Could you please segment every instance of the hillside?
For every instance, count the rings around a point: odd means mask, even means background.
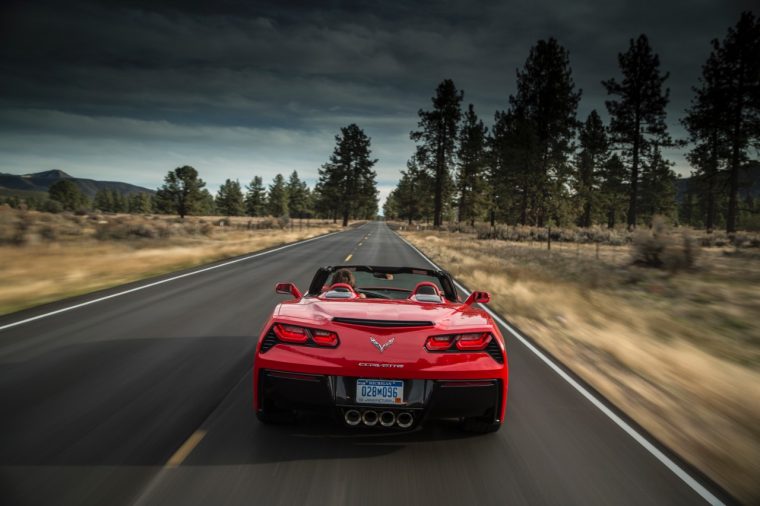
[[[85,195],[91,198],[100,190],[114,190],[124,195],[129,195],[139,193],[148,193],[153,194],[154,190],[122,182],[110,181],[103,181],[73,177],[62,170],[50,170],[42,172],[20,175],[0,173],[0,193],[5,195],[16,194],[20,196],[27,192],[39,192],[46,193],[54,183],[66,179],[73,181]]]
[[[739,198],[743,200],[748,196],[755,198],[760,198],[760,162],[756,161],[752,161],[741,171],[740,176]],[[688,177],[684,178],[677,178],[676,185],[677,192],[676,197],[679,204],[681,203],[685,194],[687,193],[689,184],[693,179],[693,177]]]

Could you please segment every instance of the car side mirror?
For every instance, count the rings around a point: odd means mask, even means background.
[[[281,294],[288,294],[292,295],[296,299],[300,299],[302,296],[302,294],[295,284],[288,282],[282,282],[276,284],[275,289],[276,293]]]
[[[470,306],[474,304],[486,304],[490,302],[490,295],[488,292],[480,291],[473,291],[465,301],[464,305]]]

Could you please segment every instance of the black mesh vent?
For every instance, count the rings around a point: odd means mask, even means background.
[[[261,352],[263,353],[267,351],[277,344],[278,340],[277,339],[272,328],[271,327],[265,336],[261,348]]]
[[[498,338],[493,337],[487,346],[485,350],[491,357],[499,363],[503,363],[503,356],[500,348],[496,340]]]
[[[339,323],[363,326],[380,327],[424,327],[433,326],[432,321],[390,320],[382,320],[366,319],[350,318],[336,317],[331,321]]]

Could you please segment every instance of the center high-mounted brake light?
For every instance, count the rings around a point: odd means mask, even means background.
[[[278,340],[284,343],[309,345],[314,344],[325,347],[336,347],[339,341],[336,333],[319,329],[310,329],[294,325],[276,324],[274,327],[274,332]]]
[[[428,337],[425,344],[425,348],[429,351],[433,352],[450,351],[480,351],[485,349],[489,343],[492,337],[490,333],[485,332],[483,333],[476,333],[449,335],[432,336]]]

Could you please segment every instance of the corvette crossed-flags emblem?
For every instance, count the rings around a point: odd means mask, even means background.
[[[370,337],[370,342],[382,353],[388,347],[393,344],[395,338],[391,338],[383,344],[380,344],[376,338],[374,337]]]

